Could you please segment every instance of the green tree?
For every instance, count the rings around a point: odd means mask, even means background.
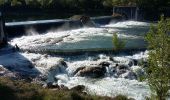
[[[118,37],[117,33],[114,33],[113,38],[113,40],[114,50],[118,52],[124,48],[126,44],[126,42],[118,38]]]
[[[170,51],[169,53],[170,47],[170,37],[169,33],[170,31],[168,27],[169,27],[167,20],[165,20],[162,16],[161,21],[159,21],[157,26],[152,26],[150,30],[147,34],[146,39],[148,43],[149,46],[147,47],[150,49],[149,54],[148,63],[149,65],[147,69],[146,70],[147,75],[146,77],[149,85],[152,92],[152,99],[157,100],[165,100],[168,94],[168,90],[170,89]]]

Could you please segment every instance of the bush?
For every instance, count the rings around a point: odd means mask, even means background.
[[[18,80],[13,80],[8,78],[4,78],[0,77],[0,98],[3,100],[117,100],[109,97],[105,97],[93,95],[84,94],[77,91],[71,90],[64,90],[60,89],[56,90],[46,89],[43,88],[39,85],[38,84],[28,83],[24,81]]]
[[[126,96],[122,95],[119,95],[114,98],[116,100],[129,100]]]
[[[113,36],[113,40],[114,50],[118,52],[124,48],[126,44],[126,42],[122,40],[119,39],[117,35],[117,34],[116,32]]]
[[[148,63],[148,68],[146,69],[147,77],[146,77],[149,84],[150,88],[152,92],[152,94],[151,99],[158,100],[165,100],[168,95],[168,90],[170,90],[170,54],[169,49],[170,51],[170,37],[169,32],[170,32],[167,20],[165,20],[162,16],[161,21],[159,21],[157,26],[156,27],[152,26],[149,32],[146,37],[146,41],[147,40],[149,45],[148,48],[150,49]]]

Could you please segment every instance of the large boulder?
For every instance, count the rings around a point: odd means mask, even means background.
[[[80,92],[84,92],[82,91],[86,88],[85,87],[84,85],[78,85],[74,87],[69,90]]]
[[[61,88],[57,85],[59,84],[54,84],[51,82],[47,82],[49,83],[44,84],[44,86],[42,87],[50,89],[59,88],[57,89]]]
[[[87,77],[96,78],[103,77],[105,75],[106,71],[106,67],[101,66],[97,66],[95,67],[86,67],[81,70],[79,70],[76,74],[76,76]]]
[[[101,65],[103,67],[109,67],[110,63],[108,62],[102,62],[98,65]]]
[[[122,64],[116,64],[117,71],[118,70],[128,70],[129,68],[128,69],[129,66]]]
[[[72,20],[77,20],[82,21],[80,22],[84,25],[83,26],[91,27],[95,27],[95,23],[91,20],[90,16],[84,15],[75,15],[69,18]]]
[[[73,73],[73,75],[74,75],[80,71],[84,69],[85,69],[84,65],[83,67],[80,67],[76,69]]]

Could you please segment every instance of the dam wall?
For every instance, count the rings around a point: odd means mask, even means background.
[[[78,28],[82,28],[83,26],[82,22],[79,20],[62,19],[55,19],[53,20],[43,20],[31,21],[15,22],[11,22],[5,23],[7,34],[8,32],[8,37],[11,38],[20,36],[24,35],[28,35],[28,31],[29,33],[31,29],[32,30],[40,34],[45,33],[51,30],[55,30],[58,31],[74,29]],[[116,17],[116,19],[111,16],[105,16],[101,17],[94,17],[90,19],[96,24],[96,28],[99,23],[99,25],[103,25],[107,24],[113,20],[118,21],[122,20],[121,19],[117,19]]]

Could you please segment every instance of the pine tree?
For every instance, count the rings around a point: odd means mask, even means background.
[[[151,26],[151,28],[148,34],[147,33],[146,39],[148,43],[148,47],[150,51],[149,52],[149,56],[148,61],[149,65],[146,71],[147,75],[147,80],[149,85],[152,92],[152,96],[151,98],[155,100],[165,100],[168,94],[168,90],[170,90],[170,34],[169,25],[166,19],[165,20],[163,16],[161,19],[161,21],[159,21],[157,26]]]

